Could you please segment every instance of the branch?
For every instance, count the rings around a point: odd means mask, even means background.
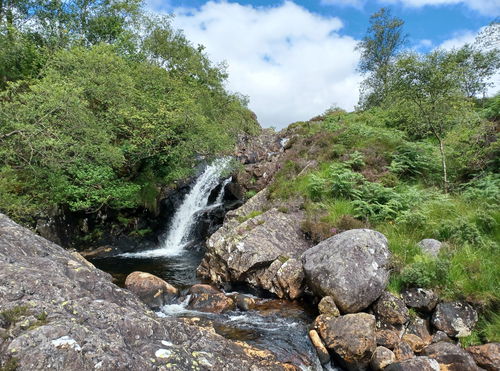
[[[1,141],[13,135],[17,134],[21,134],[23,132],[20,130],[15,130],[9,133],[5,134],[4,134],[0,136],[0,141]]]

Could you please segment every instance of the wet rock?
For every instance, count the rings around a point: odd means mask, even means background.
[[[12,358],[18,361],[17,371],[33,371],[55,369],[68,371],[91,370],[139,370],[150,371],[170,368],[177,371],[192,371],[195,364],[202,370],[285,370],[291,367],[278,361],[272,353],[243,343],[230,341],[215,333],[213,329],[193,326],[188,321],[174,317],[160,318],[154,313],[136,296],[127,290],[121,289],[111,282],[111,276],[75,258],[71,253],[16,224],[0,213],[0,304],[1,312],[9,311],[8,321],[1,321],[7,336],[1,338],[0,364],[4,367]],[[27,319],[30,326],[23,326]]]
[[[247,311],[252,309],[255,305],[255,300],[252,298],[245,295],[239,294],[238,294],[235,299],[236,299],[236,304],[237,308],[243,311]]]
[[[477,312],[468,303],[462,302],[450,302],[448,303],[442,303],[438,304],[432,318],[432,325],[437,329],[443,331],[448,335],[452,337],[462,337],[469,336],[478,319]]]
[[[204,312],[219,313],[235,308],[235,303],[232,298],[228,297],[224,293],[209,285],[203,284],[196,284],[189,289],[190,299],[187,306],[191,309]]]
[[[478,371],[480,370],[469,353],[457,345],[446,342],[438,342],[430,345],[423,350],[421,354],[436,360],[439,364],[442,370],[453,371],[461,371],[465,370],[472,371]]]
[[[165,304],[169,303],[173,297],[178,296],[178,290],[174,287],[162,279],[146,272],[135,271],[128,275],[125,281],[125,287],[140,298],[148,306],[153,309],[158,309]]]
[[[405,332],[405,336],[410,334],[415,335],[420,338],[424,345],[424,346],[429,345],[432,341],[432,336],[430,333],[429,321],[418,317],[416,317],[411,319],[407,326]]]
[[[500,371],[500,343],[489,343],[484,345],[473,346],[466,348],[466,351],[470,353],[477,365],[486,370],[491,371]]]
[[[330,356],[327,350],[320,337],[316,330],[310,330],[309,333],[309,337],[312,343],[316,350],[319,359],[321,364],[328,364],[330,361]]]
[[[318,309],[321,314],[324,314],[336,317],[340,316],[340,313],[334,301],[333,297],[329,296],[324,296],[320,301],[318,305]]]
[[[442,243],[440,241],[433,239],[422,239],[417,245],[421,250],[424,253],[431,256],[436,257],[438,256],[439,252],[442,247]]]
[[[376,331],[376,339],[377,345],[385,347],[389,349],[394,349],[396,346],[400,341],[401,340],[399,335],[397,331],[386,329],[381,329]]]
[[[390,324],[401,325],[405,323],[409,320],[409,313],[403,301],[389,292],[384,292],[376,302],[373,306],[373,310],[377,319],[385,322]]]
[[[402,361],[415,357],[413,350],[410,345],[406,342],[405,341],[401,341],[394,347],[393,351],[396,357],[397,361]]]
[[[405,303],[408,307],[424,312],[431,312],[436,306],[438,302],[438,297],[433,291],[429,289],[417,288],[411,288],[403,291],[402,296]]]
[[[382,346],[378,346],[372,356],[370,363],[370,367],[374,370],[381,370],[388,366],[396,361],[394,353],[389,349]]]
[[[439,371],[440,367],[437,361],[431,358],[427,357],[416,357],[407,360],[391,364],[384,370],[391,371]]]
[[[356,314],[349,314],[338,317],[333,317],[325,315],[318,316],[314,324],[322,339],[326,347],[334,352],[343,366],[349,370],[366,369],[376,348],[375,327],[375,316],[365,313],[358,313]]]
[[[387,284],[389,275],[388,266],[390,254],[385,236],[378,232],[366,229],[353,229],[331,237],[305,252],[302,257],[307,284],[317,296],[332,296],[338,308],[345,313],[357,312],[367,307],[381,295]]]
[[[300,224],[303,217],[302,212],[283,213],[274,208],[264,212],[257,208],[265,203],[267,191],[262,191],[239,209],[226,215],[226,220],[221,228],[209,238],[207,245],[207,251],[203,260],[198,269],[198,273],[202,276],[217,284],[222,284],[228,282],[244,282],[267,290],[282,298],[298,298],[303,292],[303,273],[302,264],[298,258],[309,246],[300,229]]]

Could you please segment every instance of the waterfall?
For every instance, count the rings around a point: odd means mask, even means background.
[[[220,177],[229,164],[231,159],[227,157],[215,160],[212,164],[207,166],[203,173],[199,176],[190,192],[186,195],[181,205],[174,215],[166,237],[159,248],[135,253],[125,253],[120,255],[127,257],[148,257],[175,256],[181,254],[185,246],[189,244],[192,229],[200,212],[207,208],[208,200],[211,193],[219,184]],[[215,202],[221,204],[224,194],[224,190],[225,186],[230,180],[230,178],[225,180]]]

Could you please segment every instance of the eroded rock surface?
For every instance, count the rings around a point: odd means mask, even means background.
[[[282,212],[275,208],[263,212],[267,198],[267,190],[263,190],[239,209],[228,213],[223,226],[208,239],[207,246],[207,252],[198,270],[199,274],[217,284],[221,284],[229,282],[245,282],[266,289],[281,298],[295,299],[301,295],[304,278],[302,264],[299,259],[301,255],[309,246],[300,229],[300,224],[303,218],[302,213],[298,211],[287,213]]]
[[[410,288],[403,291],[402,296],[405,303],[408,307],[416,309],[423,312],[431,312],[436,306],[438,302],[438,297],[433,291],[429,289],[417,288]]]
[[[452,337],[464,337],[470,335],[473,328],[478,320],[478,316],[477,313],[472,306],[465,302],[444,302],[437,305],[436,309],[432,317],[432,324],[439,330],[443,331],[448,335]]]
[[[307,283],[317,296],[331,296],[342,313],[353,313],[364,309],[374,302],[383,292],[388,282],[389,274],[388,265],[390,257],[387,240],[381,233],[367,229],[353,229],[331,237],[308,250],[302,255],[302,260]]]
[[[480,367],[485,369],[489,371],[500,371],[500,343],[489,343],[481,345],[468,347],[466,350],[470,353],[475,361]]]
[[[401,325],[405,323],[409,320],[409,312],[405,305],[403,301],[394,295],[388,292],[384,292],[376,302],[373,306],[373,310],[378,320],[382,320],[386,323],[398,325]]]
[[[281,370],[290,369],[290,365],[279,363],[270,352],[254,348],[244,343],[230,341],[215,333],[213,329],[193,326],[182,320],[174,318],[160,318],[133,294],[114,285],[109,275],[95,268],[83,259],[36,235],[0,214],[0,325],[2,336],[0,340],[0,363],[1,367],[17,365],[17,370],[24,371],[55,369],[68,371],[77,370],[201,370]]]
[[[438,342],[440,343],[431,344],[423,350],[422,354],[436,360],[439,364],[442,370],[453,371],[462,371],[466,370],[471,371],[478,371],[480,370],[469,353],[457,345],[446,342]]]

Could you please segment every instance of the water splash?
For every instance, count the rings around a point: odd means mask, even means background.
[[[190,192],[186,195],[181,205],[174,215],[166,237],[159,248],[135,253],[128,253],[120,255],[126,257],[146,258],[155,257],[176,256],[182,253],[185,246],[189,245],[192,230],[201,211],[206,210],[210,194],[219,184],[222,173],[226,170],[232,158],[227,157],[216,160],[206,168],[204,172],[199,176]],[[226,179],[215,203],[222,203],[222,199],[224,195],[224,189],[227,181]]]

